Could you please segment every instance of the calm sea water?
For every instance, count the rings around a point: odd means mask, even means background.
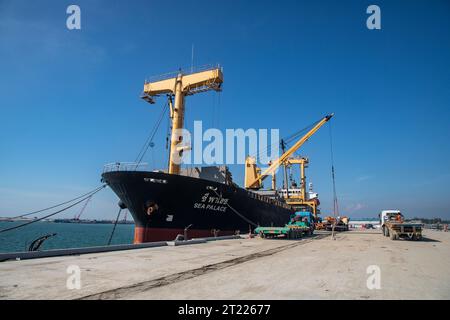
[[[110,236],[114,225],[112,224],[82,224],[64,223],[42,222],[39,222],[11,231],[0,233],[0,252],[27,251],[32,241],[42,236],[52,233],[56,233],[57,235],[46,240],[41,247],[40,250],[67,248],[84,247],[107,245]],[[118,224],[115,231],[111,244],[129,244],[133,242],[134,230],[134,225],[130,224]],[[0,222],[0,230],[24,223],[22,222]]]

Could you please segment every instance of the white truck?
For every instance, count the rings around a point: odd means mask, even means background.
[[[389,236],[391,240],[396,240],[400,238],[405,238],[413,240],[422,240],[422,224],[418,223],[410,223],[404,222],[404,218],[400,210],[383,210],[380,214],[380,223],[382,231],[384,236]]]

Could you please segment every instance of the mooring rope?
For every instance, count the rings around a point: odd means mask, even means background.
[[[244,220],[250,224],[256,227],[258,227],[258,225],[241,214],[235,209],[230,205],[229,205],[227,201],[226,205],[236,214]],[[208,190],[212,190],[218,197],[222,199],[222,197],[216,190],[216,188],[210,187],[209,186]]]
[[[105,183],[104,185],[96,189],[96,191],[92,193],[78,201],[60,210],[37,219],[32,220],[23,224],[8,228],[0,230],[0,234],[1,233],[14,230],[37,222],[45,219],[55,215],[69,209],[82,202],[86,200],[107,186]]]
[[[21,218],[27,216],[45,211],[67,204],[84,197],[90,195],[103,188],[107,185],[105,184],[103,185],[98,187],[84,194],[70,200],[60,203],[56,205],[28,213],[13,217],[10,219],[16,219]]]
[[[122,208],[119,208],[119,209],[114,225],[112,232],[108,241],[108,245],[107,243],[108,247],[111,243],[116,227],[119,220],[120,215],[122,210]]]

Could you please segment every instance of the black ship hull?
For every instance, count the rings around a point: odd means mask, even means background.
[[[187,233],[188,238],[235,234],[237,232],[246,233],[258,225],[265,226],[283,226],[289,219],[294,209],[283,202],[234,186],[198,178],[157,172],[131,171],[116,171],[103,173],[102,178],[108,184],[130,211],[135,222],[135,233],[134,242],[137,243],[166,240],[172,240],[179,234],[184,234],[184,229],[189,226]]]

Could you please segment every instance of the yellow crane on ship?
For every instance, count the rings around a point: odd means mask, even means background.
[[[294,153],[313,135],[327,122],[335,115],[333,113],[321,119],[318,123],[277,159],[269,164],[269,167],[261,173],[261,169],[256,164],[256,157],[246,157],[245,168],[245,189],[258,190],[263,187],[263,180],[270,176],[272,177],[272,190],[276,190],[276,171],[281,166],[289,167],[293,165],[300,165],[300,188],[299,192],[289,192],[288,186],[282,195],[285,199],[287,203],[295,207],[307,206],[311,208],[315,217],[317,217],[317,209],[318,203],[316,199],[308,199],[306,191],[306,180],[305,169],[308,165],[309,161],[308,158],[302,157],[293,157]]]
[[[191,95],[212,90],[217,91],[221,91],[221,86],[223,82],[223,75],[221,67],[209,67],[189,74],[185,74],[180,71],[175,74],[164,75],[152,82],[145,82],[143,93],[141,98],[154,105],[155,101],[155,97],[165,94],[169,96],[170,117],[172,122],[172,126],[169,161],[169,174],[180,174],[180,160],[184,151],[190,150],[190,146],[183,146],[181,131],[184,127],[185,101],[185,97]],[[174,97],[174,105],[171,98]]]

